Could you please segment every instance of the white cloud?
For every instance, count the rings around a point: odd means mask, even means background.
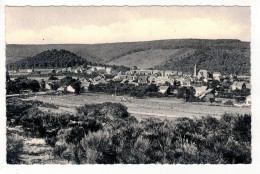
[[[220,20],[217,21],[210,18],[191,18],[187,20],[177,19],[174,20],[154,18],[149,18],[139,19],[133,18],[129,20],[121,22],[117,22],[107,25],[100,26],[94,25],[85,25],[79,28],[72,26],[51,26],[43,29],[36,33],[35,31],[29,30],[16,30],[13,32],[6,32],[6,42],[9,43],[32,44],[57,43],[100,43],[113,42],[136,41],[140,41],[162,39],[187,38],[204,38],[209,39],[228,38],[232,38],[236,39],[243,38],[242,34],[245,33],[242,28],[228,21]]]

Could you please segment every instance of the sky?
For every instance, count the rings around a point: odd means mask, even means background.
[[[5,8],[6,20],[6,44],[54,44],[77,43],[85,44],[123,42],[142,41],[169,39],[182,39],[187,38],[210,39],[237,39],[250,42],[250,7],[239,7],[235,6],[231,7],[195,6],[156,6],[148,7],[144,6],[138,7],[104,7],[68,7],[62,6],[56,7],[52,6],[48,7],[7,7]]]

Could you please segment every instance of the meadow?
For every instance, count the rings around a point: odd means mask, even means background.
[[[75,108],[86,104],[100,103],[107,102],[120,103],[124,105],[128,108],[128,112],[137,118],[144,118],[155,117],[173,119],[171,118],[186,117],[190,118],[197,117],[207,116],[209,115],[214,117],[219,118],[225,113],[230,114],[237,114],[235,113],[244,114],[251,114],[251,107],[241,107],[218,105],[202,102],[186,102],[182,99],[178,99],[173,97],[151,98],[148,97],[144,99],[134,98],[127,96],[113,96],[102,93],[84,93],[80,95],[69,94],[71,95],[47,95],[28,98],[28,100],[36,100],[61,106],[61,107],[70,108],[70,111],[75,111]]]

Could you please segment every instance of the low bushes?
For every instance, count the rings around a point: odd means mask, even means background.
[[[181,164],[206,163],[216,164],[221,163],[225,164],[244,163],[251,163],[251,148],[250,115],[239,115],[235,116],[225,115],[219,120],[212,117],[206,117],[199,119],[195,119],[182,118],[174,121],[155,119],[147,119],[141,122],[121,120],[116,122],[112,121],[107,124],[101,129],[95,132],[90,132],[84,136],[81,140],[76,143],[64,141],[60,144],[62,148],[56,144],[55,148],[64,150],[61,154],[68,153],[69,149],[73,149],[73,157],[68,159],[77,163],[95,163],[110,164],[121,163],[128,164],[171,163],[183,163]],[[63,158],[64,154],[59,156]]]
[[[98,104],[94,104],[86,105],[77,108],[77,112],[82,115],[89,117],[100,117],[112,119],[119,118],[125,118],[129,117],[129,112],[128,114],[127,109],[124,105],[117,103],[105,102],[107,103]]]
[[[148,164],[152,163],[187,164],[202,164],[206,163],[215,164],[224,164],[251,163],[251,115],[235,115],[225,114],[219,119],[210,116],[195,119],[185,118],[179,118],[173,121],[165,119],[151,118],[138,121],[127,112],[127,108],[121,104],[109,103],[102,104],[97,104],[87,105],[77,108],[78,113],[75,115],[55,114],[41,111],[35,108],[25,109],[23,113],[18,120],[17,124],[22,126],[29,136],[33,136],[45,138],[47,143],[54,146],[54,154],[59,158],[78,164],[87,163],[110,164],[122,163],[125,164]]]
[[[7,163],[10,164],[17,164],[22,163],[22,159],[21,161],[20,156],[22,154],[23,148],[23,137],[17,134],[12,134],[7,131]]]

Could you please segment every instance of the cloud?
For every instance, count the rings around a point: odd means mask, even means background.
[[[163,39],[192,38],[217,39],[223,38],[242,39],[248,40],[245,34],[248,28],[240,26],[228,20],[214,20],[208,17],[202,18],[195,17],[184,20],[180,18],[171,20],[162,18],[144,18],[142,19],[134,18],[124,21],[115,22],[107,25],[96,25],[90,24],[79,27],[67,25],[53,25],[42,29],[38,31],[36,31],[29,29],[18,29],[10,32],[6,31],[6,42],[9,43],[26,44],[73,43],[100,43],[117,42],[140,41]]]

